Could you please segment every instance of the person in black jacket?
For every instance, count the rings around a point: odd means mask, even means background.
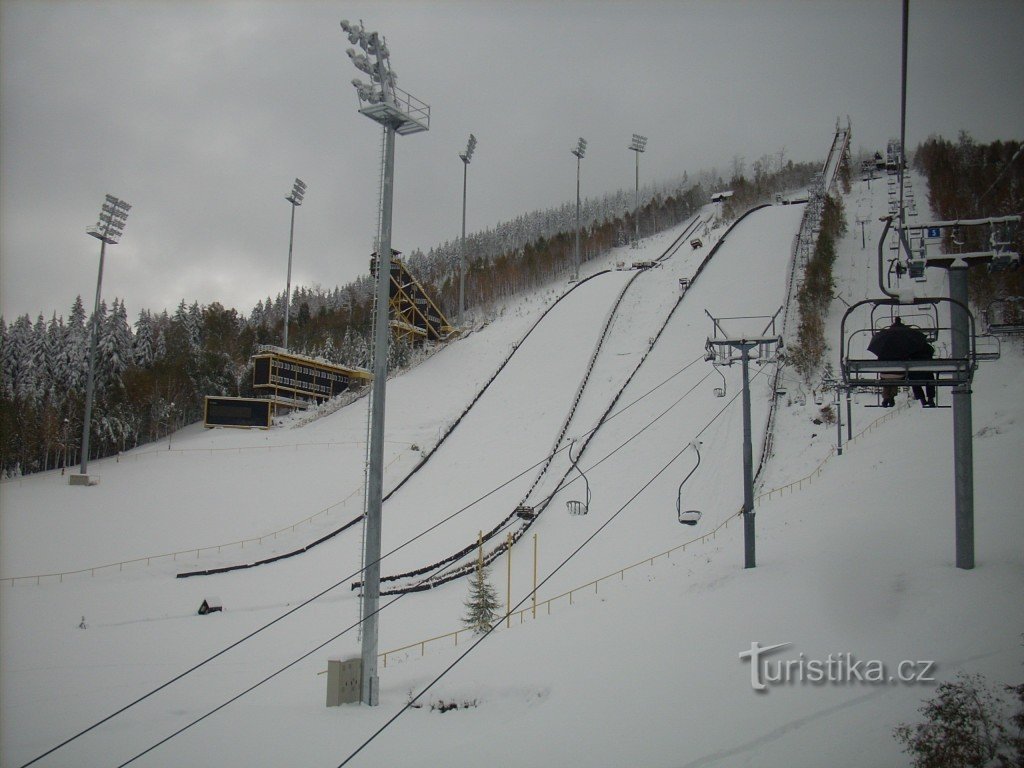
[[[874,333],[867,350],[874,353],[879,360],[925,360],[933,358],[934,350],[920,330],[903,325],[901,318],[896,317],[891,326]],[[912,386],[915,397],[926,407],[935,407],[935,386],[927,384],[923,386],[917,385]],[[882,391],[883,395],[882,407],[891,407],[895,405],[897,386],[885,386]],[[934,374],[927,372],[920,372],[916,378],[934,381]],[[882,378],[902,378],[897,374],[882,374]]]

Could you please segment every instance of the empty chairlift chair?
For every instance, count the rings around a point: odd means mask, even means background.
[[[727,393],[727,384],[725,376],[721,371],[717,364],[713,364],[713,368],[722,378],[722,386],[713,388],[713,392],[716,397],[724,398]]]
[[[1001,359],[1001,343],[1000,339],[997,335],[987,334],[977,336],[976,345],[975,359],[979,361],[988,361]]]
[[[586,515],[589,509],[591,498],[591,493],[588,480],[578,465],[579,454],[574,460],[572,453],[575,442],[574,440],[569,447],[569,459],[572,465],[583,479],[585,486],[585,501],[573,500],[566,501],[567,509],[571,515]]]
[[[519,518],[525,520],[535,520],[536,514],[534,507],[523,504],[519,504],[515,510],[515,515]]]
[[[993,300],[982,314],[987,334],[995,336],[1024,335],[1024,297],[1012,296],[1002,299]]]
[[[694,526],[700,521],[702,515],[700,511],[691,509],[685,511],[682,507],[682,490],[683,486],[696,471],[699,466],[701,459],[699,449],[700,441],[693,441],[686,447],[692,447],[697,455],[697,462],[693,469],[689,472],[680,484],[677,491],[676,507],[677,511],[677,518],[680,523],[685,525]]]

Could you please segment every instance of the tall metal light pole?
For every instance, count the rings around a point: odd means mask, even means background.
[[[346,52],[357,68],[371,77],[371,83],[365,83],[357,78],[352,81],[358,96],[361,113],[383,126],[385,134],[377,256],[377,279],[373,367],[366,503],[362,613],[362,667],[360,700],[371,707],[378,704],[379,679],[377,673],[378,623],[377,618],[380,590],[381,516],[382,511],[384,426],[389,324],[388,311],[389,305],[395,134],[405,135],[429,130],[430,107],[396,86],[396,76],[390,67],[390,54],[383,38],[376,32],[367,32],[362,25],[342,20],[340,25],[353,45],[358,44],[363,54],[349,47]]]
[[[82,436],[82,448],[80,472],[78,478],[71,476],[71,484],[88,485],[88,465],[91,424],[91,415],[94,393],[95,372],[99,330],[99,313],[106,244],[117,244],[121,238],[131,205],[117,197],[107,194],[101,208],[97,223],[86,230],[88,234],[100,240],[101,244],[97,285],[92,324],[89,362]]]
[[[462,209],[462,230],[460,260],[458,311],[458,324],[462,327],[465,309],[465,287],[466,253],[465,243],[467,187],[468,167],[477,143],[475,136],[471,133],[468,140],[465,152],[458,155],[464,164],[463,204]]]
[[[635,198],[635,243],[639,242],[639,154],[644,152],[648,138],[644,136],[633,133],[632,138],[632,142],[629,149],[636,153],[636,175]]]
[[[294,183],[292,192],[285,198],[291,205],[291,218],[285,300],[285,310],[283,340],[283,349],[288,350],[288,339],[290,316],[290,293],[292,262],[295,216],[295,209],[302,204],[307,185],[297,177]]]
[[[587,141],[582,136],[578,140],[577,148],[570,152],[577,157],[576,201],[576,228],[575,239],[573,280],[579,280],[580,260],[580,249],[579,245],[580,235],[580,169],[581,161],[585,155],[587,145]]]

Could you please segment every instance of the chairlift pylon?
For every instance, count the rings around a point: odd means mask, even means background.
[[[677,511],[677,518],[680,524],[694,526],[700,521],[702,514],[700,511],[691,509],[687,510],[682,510],[682,490],[683,486],[696,471],[700,464],[701,459],[699,448],[701,441],[694,440],[686,447],[692,447],[697,455],[697,462],[693,469],[689,472],[680,484],[677,491],[676,507]]]
[[[578,464],[579,455],[574,459],[572,453],[576,441],[574,439],[570,445],[568,454],[571,465],[574,467],[583,479],[585,484],[585,501],[573,500],[566,501],[567,509],[571,515],[585,515],[588,513],[591,500],[591,493],[589,483],[585,475],[580,468]]]

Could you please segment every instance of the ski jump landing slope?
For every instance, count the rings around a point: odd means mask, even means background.
[[[17,765],[267,622],[334,582],[341,587],[131,712],[129,725],[102,728],[69,750],[55,765],[117,764],[353,623],[358,615],[358,597],[347,588],[359,565],[359,536],[346,535],[302,556],[266,567],[200,579],[173,579],[180,562],[5,590],[5,691],[19,694],[5,703],[5,753]],[[610,328],[563,444],[589,432],[646,351],[648,356],[580,460],[594,491],[589,515],[569,516],[563,501],[580,497],[578,480],[562,490],[534,528],[543,597],[577,585],[692,537],[675,519],[675,488],[693,461],[688,452],[656,475],[693,438],[704,440],[702,470],[686,485],[686,507],[703,509],[709,525],[737,511],[741,500],[739,371],[726,371],[726,398],[712,395],[721,381],[702,357],[711,326],[704,309],[718,315],[772,314],[783,299],[792,240],[800,220],[800,206],[774,206],[755,212],[731,231],[681,303],[652,350],[649,344],[678,298],[678,277],[691,277],[720,231],[639,276]],[[22,539],[24,563],[45,557],[63,523],[78,541],[57,546],[87,565],[120,546],[157,552],[230,530],[220,516],[203,525],[213,491],[219,492],[218,514],[239,521],[260,508],[260,489],[281,485],[285,491],[271,497],[269,524],[280,525],[343,493],[361,478],[360,447],[315,449],[317,441],[356,442],[366,422],[363,408],[349,408],[309,425],[266,435],[228,432],[183,434],[171,452],[103,464],[104,480],[84,508],[50,506],[54,477],[18,485],[17,530],[35,531]],[[634,273],[612,271],[588,281],[553,309],[436,457],[385,508],[385,552],[540,462],[550,453],[613,302]],[[389,385],[388,453],[390,485],[406,474],[420,457],[409,444],[429,445],[475,394],[531,323],[530,312],[508,315]],[[359,652],[356,633],[351,630],[256,694],[257,707],[245,706],[245,733],[217,743],[295,743],[293,732],[279,733],[278,719],[314,701],[322,714],[322,659]],[[462,581],[403,598],[383,612],[379,639],[383,651],[459,627],[466,587]],[[428,562],[470,541],[517,503],[534,477],[529,471],[510,485],[500,503],[487,499],[383,561],[384,572]],[[204,726],[154,753],[153,765],[181,765],[211,734]],[[531,594],[531,541],[526,538],[512,551],[512,603]],[[390,672],[382,678],[381,701],[402,699],[413,682],[408,675]],[[765,422],[768,375],[754,379],[755,446]],[[656,259],[673,239],[671,234],[611,258]],[[305,725],[301,743],[331,750],[324,720]],[[227,610],[209,619],[194,616],[200,601],[211,594],[220,597]],[[605,531],[549,579],[558,563],[621,510]],[[117,527],[143,503],[151,525]],[[247,751],[217,746],[217,762],[226,765]],[[181,480],[186,469],[204,477],[191,483]],[[90,629],[74,629],[83,613]],[[240,727],[233,716],[218,722]]]

